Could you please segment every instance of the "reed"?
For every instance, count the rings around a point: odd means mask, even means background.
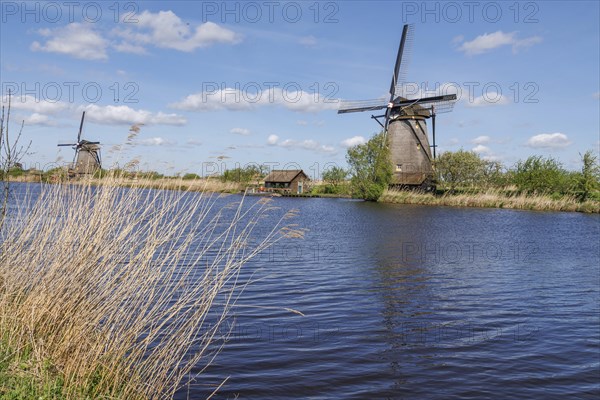
[[[303,232],[286,223],[295,213],[290,211],[266,230],[264,217],[274,209],[263,199],[247,205],[243,199],[219,209],[217,196],[180,191],[154,190],[142,185],[133,189],[119,187],[120,181],[107,181],[102,185],[40,184],[41,194],[20,201],[7,217],[0,244],[0,381],[0,397],[11,394],[10,381],[25,379],[31,387],[30,397],[83,398],[157,399],[171,397],[190,378],[192,367],[209,365],[224,343],[222,327],[244,286],[239,274],[243,265],[265,248],[284,238],[301,237]]]
[[[439,205],[444,206],[467,207],[499,208],[546,211],[572,211],[590,213],[600,213],[600,202],[593,200],[581,202],[573,196],[565,196],[555,199],[547,195],[532,195],[497,189],[490,189],[475,193],[466,193],[452,194],[448,192],[441,195],[411,191],[405,191],[390,189],[384,192],[379,201],[385,203]]]

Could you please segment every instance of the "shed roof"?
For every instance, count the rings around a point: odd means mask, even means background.
[[[265,182],[290,182],[294,180],[299,174],[303,174],[306,178],[306,176],[302,170],[272,170],[270,174],[264,178]]]

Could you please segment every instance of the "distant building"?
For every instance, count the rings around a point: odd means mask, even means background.
[[[270,174],[265,179],[265,189],[268,191],[285,193],[296,194],[302,194],[307,189],[306,186],[310,180],[303,170],[272,170]]]

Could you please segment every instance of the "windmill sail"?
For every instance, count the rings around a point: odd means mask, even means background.
[[[83,111],[76,143],[68,144],[58,144],[58,146],[71,146],[75,152],[72,165],[69,169],[69,175],[72,176],[91,175],[101,167],[100,148],[98,140],[93,142],[81,139],[85,115],[85,111]]]
[[[429,145],[426,120],[431,118],[433,122],[437,114],[451,111],[456,101],[456,94],[409,98],[404,95],[404,83],[409,57],[414,35],[414,29],[412,25],[404,25],[392,75],[389,93],[389,100],[383,99],[355,101],[342,101],[338,110],[339,114],[367,111],[385,110],[385,114],[377,116],[371,115],[382,127],[391,151],[391,160],[395,167],[394,183],[403,186],[420,186],[429,190],[433,187],[434,175],[432,161],[435,156],[435,130],[433,134],[433,146]],[[384,123],[378,120],[384,117]],[[430,148],[434,149],[433,156]]]

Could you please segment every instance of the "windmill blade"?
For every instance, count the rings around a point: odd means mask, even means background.
[[[77,140],[78,144],[81,140],[82,129],[84,121],[85,113],[85,111],[83,111],[78,134]]]
[[[366,100],[352,101],[343,101],[341,102],[338,110],[338,114],[357,112],[368,111],[374,111],[383,109],[387,107],[387,103],[385,98],[381,98],[377,99]]]
[[[426,109],[435,106],[436,113],[441,113],[451,111],[455,103],[457,98],[456,94],[445,95],[435,96],[410,100],[405,99],[401,98],[397,98],[394,102],[394,108],[399,107],[419,106]]]
[[[409,57],[412,52],[412,46],[414,35],[414,25],[405,24],[403,28],[403,31],[398,51],[390,88],[390,103],[396,96],[396,88],[403,82],[406,75]]]
[[[76,148],[75,153],[72,164],[73,169],[77,168],[76,167],[76,162],[78,154],[79,151]]]
[[[66,146],[76,146],[77,144],[75,143],[73,144],[58,144],[57,146],[61,147]]]

